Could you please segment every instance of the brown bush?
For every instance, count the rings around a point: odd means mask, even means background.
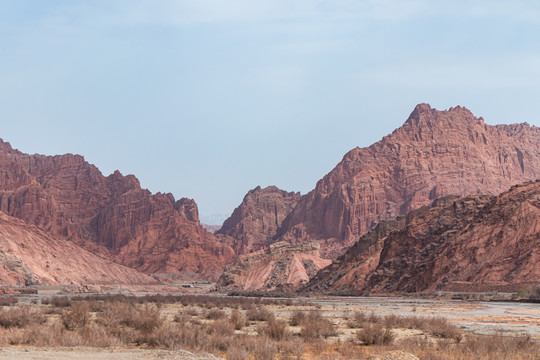
[[[244,349],[241,347],[237,346],[231,347],[233,346],[229,347],[226,353],[226,359],[229,360],[242,360],[249,359],[249,353]]]
[[[66,296],[55,296],[50,299],[50,304],[55,307],[67,307],[71,306],[71,302],[69,298]],[[42,303],[43,305],[43,300]]]
[[[109,303],[104,306],[104,310],[98,314],[96,321],[99,324],[109,328],[113,328],[117,329],[119,326],[124,325],[131,324],[137,316],[137,310],[135,306],[128,303],[121,302],[117,303]]]
[[[227,315],[224,311],[216,309],[211,309],[206,312],[205,317],[207,319],[215,320],[220,319],[226,318],[227,316]]]
[[[130,326],[137,330],[141,331],[143,333],[150,333],[163,324],[164,320],[161,316],[158,308],[157,307],[146,304],[143,308],[137,311],[136,317],[129,322],[126,323],[126,325]]]
[[[231,314],[229,319],[235,330],[241,330],[246,324],[246,317],[239,311],[235,309],[231,311]]]
[[[287,324],[283,321],[279,320],[271,319],[263,330],[263,333],[267,335],[270,339],[278,341],[282,340],[289,335],[287,328]]]
[[[391,344],[394,339],[394,336],[391,331],[387,328],[383,328],[383,326],[379,324],[366,324],[363,329],[358,330],[356,333],[357,338],[361,341],[366,345],[387,345]]]
[[[258,308],[254,306],[250,306],[246,313],[248,320],[253,321],[269,321],[274,318],[274,314],[262,306]]]
[[[308,314],[303,323],[300,332],[300,336],[307,339],[317,339],[322,337],[325,338],[336,335],[337,333],[331,321],[321,315],[320,311],[314,311]]]
[[[0,306],[10,306],[14,305],[18,303],[18,299],[16,297],[4,296],[0,296]]]
[[[18,328],[23,328],[31,324],[40,324],[45,322],[46,320],[43,314],[38,310],[34,310],[27,307],[14,307],[16,308],[4,309],[0,311],[0,326],[7,328],[17,327]]]
[[[430,332],[433,336],[442,338],[453,339],[459,342],[462,340],[462,332],[455,326],[449,323],[446,318],[438,317],[433,318],[429,318],[426,322],[425,328],[423,330]]]
[[[252,352],[253,352],[253,358],[256,360],[273,360],[277,353],[277,348],[275,344],[268,338],[263,337],[255,342]]]
[[[74,303],[69,310],[64,310],[64,311],[61,317],[64,325],[68,330],[72,330],[86,326],[89,323],[90,319],[89,305],[85,302],[79,303]]]
[[[186,311],[180,310],[178,310],[174,316],[173,321],[177,323],[181,323],[181,324],[189,322],[191,320],[191,316],[186,313]]]
[[[229,336],[233,335],[235,330],[233,324],[227,319],[222,319],[214,321],[211,325],[208,326],[207,331],[209,334],[216,334],[220,335]]]
[[[290,319],[290,324],[293,326],[297,326],[301,325],[304,320],[305,322],[306,317],[306,314],[302,311],[296,310],[292,315]]]
[[[347,325],[351,328],[361,328],[368,322],[368,318],[366,314],[362,311],[358,311],[353,314]]]

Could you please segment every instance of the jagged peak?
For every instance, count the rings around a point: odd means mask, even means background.
[[[483,118],[476,118],[470,110],[465,107],[458,105],[454,107],[451,107],[447,110],[439,110],[432,108],[429,104],[425,103],[421,103],[416,106],[409,116],[405,123],[406,124],[419,126],[421,122],[425,122],[435,124],[440,115],[448,114],[455,115],[463,115],[457,118],[462,119],[468,122],[478,122],[483,123]]]

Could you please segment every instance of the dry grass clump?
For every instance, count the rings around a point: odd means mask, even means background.
[[[365,313],[361,311],[356,311],[353,315],[348,322],[348,326],[351,328],[362,328],[368,321],[368,317]]]
[[[287,323],[283,321],[279,320],[271,319],[263,329],[263,333],[273,340],[280,341],[284,339],[290,335],[290,334],[287,328]]]
[[[0,306],[10,306],[14,305],[18,303],[18,299],[16,297],[6,296],[0,296]]]
[[[368,324],[356,332],[357,339],[361,341],[364,345],[388,345],[392,343],[395,337],[389,328],[385,328],[379,324]]]
[[[447,339],[453,339],[457,342],[461,341],[463,336],[462,331],[457,327],[448,322],[447,318],[437,317],[400,316],[392,314],[380,317],[372,313],[368,316],[363,312],[355,312],[348,324],[349,328],[354,328],[365,329],[369,327],[373,324],[383,324],[386,329],[404,328],[421,330],[432,335],[432,336]]]
[[[216,309],[211,309],[206,312],[205,317],[207,319],[215,320],[219,319],[223,319],[227,317],[227,315],[224,311]]]
[[[304,322],[306,318],[306,314],[302,311],[296,310],[292,315],[290,319],[290,325],[294,326],[298,326],[302,324],[302,322]]]
[[[7,329],[16,327],[17,328],[24,328],[32,324],[39,324],[44,323],[46,319],[41,311],[33,309],[26,307],[13,307],[15,308],[4,309],[0,310],[0,326]]]
[[[504,336],[501,334],[494,334],[485,336],[480,335],[468,338],[463,347],[468,350],[467,351],[478,354],[492,354],[496,353],[505,354],[517,354],[527,352],[535,349],[540,356],[540,347],[536,342],[531,341],[530,336],[525,335],[515,336]]]
[[[229,320],[233,326],[235,330],[241,330],[246,324],[246,317],[239,311],[235,309],[231,311],[231,314]]]
[[[51,298],[49,302],[52,306],[57,307],[67,307],[71,306],[71,300],[66,296],[55,296]]]
[[[332,322],[323,316],[322,316],[321,312],[317,310],[309,313],[306,317],[301,323],[300,337],[311,340],[322,338],[326,338],[337,335],[337,331],[336,331]]]
[[[253,321],[269,321],[273,319],[274,319],[274,315],[272,312],[261,306],[260,307],[256,307],[252,304],[248,309],[246,313],[248,320]]]
[[[69,310],[65,310],[62,314],[61,318],[66,329],[70,330],[74,330],[78,328],[82,328],[89,323],[90,319],[90,309],[89,305],[85,302],[81,303],[74,303]]]

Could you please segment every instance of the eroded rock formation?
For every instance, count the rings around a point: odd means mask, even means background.
[[[312,279],[306,289],[312,291],[356,293],[375,292],[416,292],[440,290],[477,291],[516,291],[521,288],[540,284],[540,180],[516,186],[498,196],[479,195],[462,198],[448,197],[437,200],[430,206],[422,207],[394,220],[384,221],[364,236],[342,256]]]
[[[330,260],[322,259],[319,254],[319,244],[315,242],[292,245],[284,242],[280,242],[269,245],[266,249],[240,256],[232,263],[227,266],[219,280],[217,285],[221,288],[240,290],[292,290],[305,283],[321,269],[330,264]]]
[[[540,178],[540,129],[525,123],[521,124],[491,126],[484,123],[483,118],[477,118],[468,110],[460,106],[444,111],[437,111],[425,103],[416,107],[404,125],[378,142],[366,148],[352,149],[333,170],[318,182],[315,189],[301,198],[295,208],[284,220],[277,232],[276,240],[292,242],[318,241],[321,245],[321,254],[327,258],[335,258],[360,237],[382,220],[405,214],[411,210],[429,204],[435,199],[447,195],[498,194],[515,184]]]
[[[288,192],[281,190],[274,186],[270,186],[263,189],[258,186],[246,194],[241,204],[237,207],[229,218],[224,223],[222,227],[216,234],[221,234],[230,236],[235,239],[235,243],[234,247],[237,254],[245,254],[266,247],[272,242],[275,235],[284,218],[289,214],[296,205],[300,197],[300,193],[296,192]]]
[[[207,279],[217,279],[221,273],[224,265],[234,257],[234,252],[230,246],[219,241],[211,234],[204,230],[199,223],[197,206],[193,200],[185,199],[175,200],[172,194],[151,194],[147,189],[141,189],[139,182],[133,175],[124,176],[118,172],[106,177],[94,166],[85,161],[82,156],[68,154],[58,156],[28,155],[14,149],[8,144],[0,140],[0,211],[38,227],[54,238],[67,239],[88,249],[128,266],[147,273],[188,273]],[[223,236],[225,242],[230,240]]]
[[[158,283],[153,278],[130,268],[112,262],[96,255],[67,240],[59,239],[50,236],[35,226],[27,224],[23,221],[6,215],[0,212],[0,285],[38,285],[57,285],[61,284],[84,285],[136,284],[141,285],[149,285]]]

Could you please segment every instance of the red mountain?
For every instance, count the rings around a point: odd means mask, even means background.
[[[321,271],[311,280],[306,289],[313,291],[358,293],[373,292],[415,292],[441,290],[454,291],[515,291],[540,285],[540,180],[514,187],[498,196],[447,197],[436,201],[430,206],[423,207],[397,219],[384,221],[363,237],[342,256],[331,265]]]
[[[133,175],[124,176],[118,172],[106,177],[94,166],[85,161],[82,156],[69,154],[57,156],[29,155],[13,149],[10,145],[0,140],[0,211],[36,226],[55,238],[68,240],[125,265],[147,273],[188,273],[207,279],[217,279],[226,263],[235,256],[231,247],[216,240],[214,236],[203,229],[199,222],[197,206],[193,200],[183,199],[176,201],[171,194],[151,194],[147,189],[141,189],[139,182]]]
[[[402,127],[367,148],[356,148],[347,153],[341,162],[317,184],[315,189],[301,198],[295,208],[284,220],[274,240],[292,242],[318,241],[321,245],[321,254],[328,258],[335,258],[364,234],[382,220],[405,214],[411,210],[429,204],[435,199],[448,195],[498,194],[513,185],[540,178],[540,129],[525,123],[521,124],[491,126],[484,123],[483,118],[477,118],[468,110],[460,106],[444,111],[438,111],[425,104],[420,104],[413,111]]]

